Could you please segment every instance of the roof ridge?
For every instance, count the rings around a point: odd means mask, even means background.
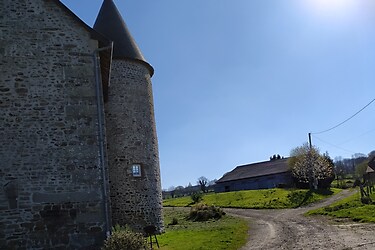
[[[241,165],[236,166],[238,167],[245,167],[253,165],[259,165],[267,163],[275,163],[281,161],[288,160],[289,158],[290,157],[286,157],[284,158],[273,160],[271,160],[259,162],[252,163]]]
[[[59,0],[50,0],[53,2],[59,7],[66,13],[73,18],[77,22],[85,29],[89,32],[93,39],[95,39],[109,44],[110,42],[110,40],[106,37],[101,34],[88,25],[79,17],[70,9],[63,3]]]

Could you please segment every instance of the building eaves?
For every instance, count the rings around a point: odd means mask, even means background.
[[[92,39],[100,41],[100,42],[106,46],[110,45],[111,41],[111,40],[96,31],[88,25],[83,21],[76,15],[66,6],[59,0],[51,0],[51,1],[56,3],[56,5],[60,7],[68,16],[70,16],[85,29],[90,33]]]
[[[375,171],[374,169],[369,166],[368,166],[366,170],[366,173],[374,173]]]
[[[53,2],[60,8],[69,16],[90,34],[91,38],[98,41],[98,48],[102,48],[107,47],[112,45],[112,41],[95,30],[89,26],[84,22],[59,0],[50,0]],[[103,91],[104,99],[106,99],[107,94],[110,81],[110,67],[112,59],[112,49],[100,51],[100,59],[101,71]]]

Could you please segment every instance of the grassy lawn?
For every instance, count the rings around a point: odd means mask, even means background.
[[[331,187],[339,188],[341,189],[352,188],[354,183],[355,179],[351,178],[346,178],[348,179],[338,179],[340,180],[335,179],[331,184]]]
[[[186,218],[191,208],[164,208],[164,220],[167,232],[157,237],[162,250],[211,250],[213,249],[218,250],[222,249],[229,250],[234,250],[239,248],[245,244],[247,239],[248,223],[244,220],[226,215],[219,220],[212,220],[205,222],[193,222],[185,219]],[[179,222],[175,225],[171,225],[173,218]]]
[[[329,191],[324,191],[309,192],[308,190],[292,189],[277,189],[252,190],[221,193],[211,193],[203,196],[203,202],[209,205],[213,205],[221,207],[234,208],[244,208],[267,209],[292,208],[297,207],[321,200],[339,192],[339,189],[332,189]],[[192,205],[192,199],[190,197],[184,197],[164,200],[163,203],[164,207],[182,207]]]
[[[329,206],[320,209],[312,210],[307,213],[309,215],[313,215],[317,214],[322,215],[328,215],[333,217],[342,218],[349,218],[354,221],[367,222],[371,222],[375,223],[375,205],[366,205],[361,203],[360,198],[360,194],[356,192],[356,194],[335,203]],[[375,193],[374,192],[370,198],[374,201],[375,199]]]

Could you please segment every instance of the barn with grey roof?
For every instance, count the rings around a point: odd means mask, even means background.
[[[231,171],[223,175],[216,183],[215,188],[215,192],[224,192],[244,190],[248,190],[265,189],[279,187],[287,187],[292,185],[292,177],[291,172],[288,165],[288,158],[278,159],[256,163],[238,166]]]

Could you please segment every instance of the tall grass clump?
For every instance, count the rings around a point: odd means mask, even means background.
[[[133,232],[129,227],[122,227],[118,225],[117,225],[111,230],[113,230],[111,236],[106,239],[103,246],[102,250],[117,250],[121,249],[132,250],[136,250],[145,249],[146,245],[145,246],[146,243],[144,237],[142,233]]]
[[[191,194],[191,198],[194,204],[201,202],[203,198],[203,194],[199,192],[193,192],[195,193]]]
[[[220,219],[225,213],[221,208],[213,206],[210,206],[204,203],[199,203],[193,206],[192,205],[188,218],[189,219],[193,221],[206,221],[212,219]]]

